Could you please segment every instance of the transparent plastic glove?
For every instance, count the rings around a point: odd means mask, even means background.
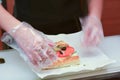
[[[18,46],[26,55],[30,63],[31,61],[32,65],[36,66],[40,68],[42,68],[49,65],[58,58],[56,57],[58,56],[56,56],[54,51],[52,47],[53,47],[54,43],[53,45],[52,41],[47,38],[43,33],[36,30],[37,29],[32,28],[32,26],[25,22],[23,22],[17,26],[12,30],[9,33],[14,39],[16,42]],[[12,41],[10,40],[8,40],[7,43],[8,44]],[[4,41],[5,43],[5,40]]]
[[[83,41],[83,46],[88,47],[94,47],[98,45],[102,40],[104,38],[102,26],[101,22],[97,17],[93,16],[88,16],[85,18],[80,20],[82,24],[83,34],[84,32]]]

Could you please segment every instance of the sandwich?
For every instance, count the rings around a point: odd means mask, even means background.
[[[54,63],[48,66],[43,68],[43,70],[55,69],[56,68],[68,67],[76,65],[79,65],[80,63],[80,59],[77,53],[74,48],[67,43],[63,41],[57,41],[59,42],[55,42],[55,45],[53,49],[54,49],[58,58],[58,60],[54,62],[52,62]]]

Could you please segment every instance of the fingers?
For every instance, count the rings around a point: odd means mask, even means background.
[[[53,62],[57,60],[57,56],[54,50],[49,48],[49,46],[46,52],[46,53]]]
[[[84,43],[83,41],[84,46],[95,46],[99,44],[101,40],[101,39],[103,36],[103,32],[101,28],[101,26],[100,26],[95,23],[96,24],[91,24],[87,25],[84,31]]]
[[[33,65],[41,68],[47,66],[51,64],[52,62],[49,57],[45,55],[43,51],[42,52],[40,48],[39,50],[35,50],[29,53],[29,55],[26,55],[30,58],[29,59]]]
[[[43,41],[43,42],[36,41],[33,46],[34,47],[28,50],[30,50],[29,53],[29,58],[33,65],[37,66],[41,68],[46,67],[51,64],[56,60],[57,60],[57,57],[53,49],[47,44]]]

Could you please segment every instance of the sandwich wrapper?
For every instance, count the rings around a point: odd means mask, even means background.
[[[75,32],[77,33],[65,34],[51,35],[47,35],[47,37],[55,42],[62,40],[67,43],[71,46],[75,48],[75,50],[78,54],[80,57],[80,65],[77,65],[66,67],[55,69],[47,70],[37,71],[32,68],[34,67],[31,67],[34,72],[41,78],[46,78],[53,77],[57,75],[58,75],[58,76],[63,74],[66,75],[64,74],[68,75],[74,73],[78,73],[86,71],[91,71],[95,70],[99,68],[101,68],[105,66],[114,62],[116,61],[114,60],[113,60],[108,57],[97,47],[95,47],[83,48],[81,44],[82,39],[83,35],[83,33],[81,32]],[[6,42],[7,39],[9,39],[9,41],[13,43],[9,44],[6,45],[8,45],[15,49],[19,52],[21,57],[23,58],[25,62],[27,61],[27,57],[25,56],[23,52],[17,45],[13,38],[9,35],[8,35],[4,37],[3,37],[2,41],[5,42]]]

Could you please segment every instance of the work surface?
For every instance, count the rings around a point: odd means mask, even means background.
[[[0,80],[39,80],[39,78],[36,74],[32,72],[30,68],[28,66],[22,59],[18,54],[18,52],[12,49],[10,50],[8,50],[0,51],[0,57],[4,58],[6,62],[7,63],[1,64],[0,65]],[[109,37],[105,37],[105,39],[99,47],[109,58],[116,60],[116,63],[111,64],[99,70],[98,70],[87,72],[76,74],[69,75],[60,77],[58,76],[47,80],[65,80],[72,79],[83,78],[92,76],[96,76],[104,74],[115,73],[120,72],[120,58],[119,60],[120,56],[120,36],[111,36]]]

